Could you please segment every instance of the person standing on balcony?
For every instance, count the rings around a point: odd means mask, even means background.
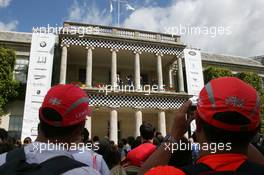
[[[126,76],[127,84],[129,86],[133,86],[132,76],[130,75],[128,76]]]

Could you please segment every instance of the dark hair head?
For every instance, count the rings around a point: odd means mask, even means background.
[[[232,145],[232,149],[235,150],[242,150],[247,149],[247,147],[250,142],[256,134],[259,129],[259,128],[253,131],[248,131],[234,132],[225,130],[218,128],[215,127],[209,124],[200,118],[198,118],[198,122],[203,129],[206,137],[207,141],[211,143],[222,143],[226,144],[227,143],[231,143]],[[237,112],[222,112],[214,115],[213,117],[218,120],[225,123],[229,124],[244,125],[248,124],[250,121],[245,117],[241,114]]]
[[[158,138],[156,137],[153,138],[153,143],[154,145],[159,146],[160,144],[160,142]]]
[[[5,129],[1,128],[0,129],[0,138],[2,141],[6,141],[8,138],[8,133]]]
[[[107,146],[103,155],[103,157],[105,161],[109,168],[110,169],[111,169],[115,166],[119,164],[120,164],[121,160],[120,155],[118,151],[118,148],[115,146],[109,143]]]
[[[124,145],[122,141],[118,141],[118,148],[122,149]]]
[[[32,139],[30,137],[26,137],[23,142],[24,144],[28,144],[32,142]]]
[[[127,143],[127,139],[123,138],[122,140],[121,138],[121,141],[123,144],[124,145],[128,144]]]
[[[128,138],[127,136],[127,141],[130,146],[134,143],[135,139],[133,136],[129,136]]]
[[[47,139],[57,139],[66,138],[68,137],[78,129],[79,129],[83,130],[85,123],[85,121],[76,125],[74,125],[66,127],[60,127],[52,126],[46,123],[40,119],[39,128]],[[43,116],[49,120],[60,121],[62,121],[62,118],[60,114],[55,110],[51,108],[43,108],[42,112]]]
[[[39,128],[47,139],[57,139],[66,138],[72,135],[75,131],[79,129],[81,130],[83,129],[85,124],[84,122],[77,125],[75,125],[67,127],[56,127],[49,125],[42,121],[40,121],[39,126]]]
[[[20,148],[22,145],[21,140],[19,139],[17,139],[15,144],[17,148]]]
[[[155,129],[150,123],[146,122],[144,122],[140,127],[140,133],[143,139],[148,140],[149,140],[153,139],[155,131]]]
[[[109,144],[109,140],[104,138],[100,140],[99,143],[99,148],[96,152],[101,155],[103,155],[106,149]]]
[[[0,145],[0,154],[11,151],[12,150],[15,148],[15,138],[11,137],[7,137],[2,144],[1,142]]]
[[[111,145],[115,145],[115,142],[112,140],[110,140],[109,143]]]
[[[162,135],[162,133],[157,131],[155,135],[155,137],[159,137],[157,136]]]
[[[99,141],[99,137],[98,136],[94,136],[92,140],[94,141],[92,142],[98,142]]]

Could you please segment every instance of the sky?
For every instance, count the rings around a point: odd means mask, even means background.
[[[243,56],[251,56],[264,55],[264,0],[120,0],[120,21],[119,26],[128,28],[145,30],[165,33],[173,35],[180,35],[183,43],[192,48],[198,48],[206,52]],[[117,26],[117,0],[0,0],[0,30],[8,31],[31,32],[33,27],[62,26],[64,21],[78,22],[104,25]]]

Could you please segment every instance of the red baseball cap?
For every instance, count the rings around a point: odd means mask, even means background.
[[[199,95],[198,99],[197,110],[199,117],[209,124],[213,126],[221,129],[235,132],[244,131],[252,131],[256,129],[260,124],[260,99],[257,92],[253,87],[239,79],[234,77],[224,77],[220,78],[214,79],[204,86]],[[241,114],[250,121],[247,125],[236,124],[229,124],[216,119],[214,116],[216,113],[225,112],[237,112]]]
[[[89,106],[89,98],[85,92],[80,88],[74,85],[70,84],[61,84],[53,87],[49,90],[45,97],[41,107],[39,110],[39,116],[41,120],[50,125],[60,127],[65,127],[74,125],[86,120],[86,117],[91,115],[91,110]],[[52,116],[47,117],[43,115],[43,109],[47,109],[45,108],[50,108],[54,110],[59,113],[61,117],[61,121],[53,120],[52,121]]]
[[[164,165],[166,166],[158,166],[151,169],[144,174],[145,175],[162,175],[160,174],[165,175],[180,175],[185,174],[184,172],[179,169],[176,168],[172,166]]]

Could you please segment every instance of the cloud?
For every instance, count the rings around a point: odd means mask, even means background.
[[[4,23],[0,21],[0,31],[12,31],[17,29],[18,21],[13,21],[6,23]]]
[[[9,6],[9,5],[11,1],[12,0],[0,0],[0,9],[1,7],[5,7]]]
[[[0,22],[0,31],[10,31],[15,30],[17,29],[18,21],[14,20],[6,23],[5,23],[1,21]],[[9,6],[11,2],[11,0],[0,0],[0,8],[4,8]]]
[[[90,3],[88,4],[84,1],[81,3],[76,0],[75,0],[69,9],[69,16],[68,14],[67,20],[75,22],[80,22],[93,24],[110,25],[112,21],[112,19],[110,15],[109,14],[109,10],[108,12],[107,8],[100,8],[94,3]]]
[[[190,33],[182,35],[182,40],[186,44],[190,45],[193,47],[200,48],[205,51],[246,56],[251,56],[264,54],[264,37],[263,32],[264,26],[264,22],[262,22],[264,14],[263,7],[264,9],[264,0],[253,0],[240,2],[241,0],[193,0],[173,0],[167,7],[142,7],[133,12],[124,22],[125,27],[162,32],[166,32],[168,28],[173,27],[179,28],[179,26],[188,27],[207,27],[211,29],[213,26],[217,28],[222,27],[226,30],[231,30],[220,35],[220,34],[214,37],[209,34],[190,34]]]

